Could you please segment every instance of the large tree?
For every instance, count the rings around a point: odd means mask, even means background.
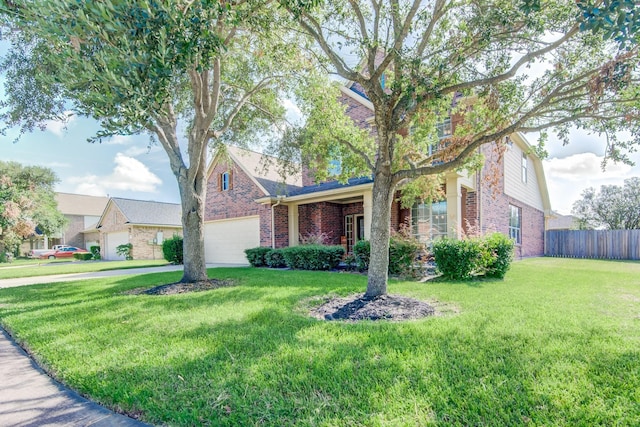
[[[28,132],[49,119],[63,119],[69,110],[97,119],[103,127],[93,141],[119,134],[150,133],[166,151],[180,191],[184,237],[184,282],[207,280],[204,253],[203,225],[206,190],[206,164],[208,147],[232,140],[243,141],[254,135],[271,131],[274,123],[280,123],[285,112],[278,94],[291,83],[291,71],[304,63],[296,58],[296,44],[280,31],[277,5],[260,0],[183,0],[160,2],[150,0],[116,1],[37,0],[4,2],[5,34],[12,42],[12,48],[2,64],[7,77],[4,120],[10,125],[20,125],[23,132]],[[187,124],[186,136],[178,134],[179,123]]]
[[[630,129],[632,138],[623,142],[610,137],[607,155],[625,161],[625,149],[640,141],[637,37],[622,47],[604,37],[598,19],[585,21],[585,13],[573,0],[531,1],[410,0],[343,0],[321,1],[312,9],[301,9],[298,2],[281,0],[306,34],[315,42],[317,55],[331,72],[359,86],[373,106],[373,124],[371,132],[359,132],[340,116],[342,109],[334,104],[329,108],[331,96],[323,89],[314,91],[312,85],[302,98],[309,117],[297,140],[306,156],[318,170],[326,168],[328,158],[342,160],[342,178],[355,175],[370,175],[374,178],[371,235],[371,258],[366,296],[373,297],[387,293],[387,281],[390,210],[394,194],[401,186],[428,189],[431,178],[450,170],[469,167],[481,145],[494,142],[501,145],[513,132],[540,132],[553,127],[566,138],[570,126],[605,132],[616,129]],[[436,124],[449,115],[460,119],[452,137],[438,141]]]
[[[0,252],[7,250],[12,251],[22,240],[34,234],[37,227],[42,233],[51,235],[62,230],[67,221],[57,208],[53,187],[57,180],[55,173],[47,168],[36,166],[24,166],[15,162],[6,162],[0,161]]]
[[[640,229],[640,178],[634,177],[625,180],[623,186],[615,185],[602,185],[599,191],[592,187],[585,189],[582,194],[582,198],[574,203],[572,213],[576,216],[579,229],[589,229],[604,228],[612,230],[627,229]]]

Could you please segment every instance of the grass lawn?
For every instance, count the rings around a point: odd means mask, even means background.
[[[319,321],[305,316],[300,307],[305,298],[333,293],[343,295],[364,290],[366,277],[348,274],[248,269],[210,269],[210,276],[237,279],[238,286],[197,293],[168,296],[128,295],[123,291],[178,280],[181,274],[171,273],[0,289],[0,322],[60,380],[105,406],[140,415],[145,422],[163,425],[228,425],[367,426],[478,425],[493,426],[640,425],[640,263],[539,258],[515,263],[504,281],[416,283],[392,281],[389,292],[455,304],[458,314],[400,323],[382,322],[343,323]]]
[[[29,260],[21,259],[11,263],[0,264],[0,279],[18,278],[39,276],[74,273],[80,273],[110,270],[160,266],[169,264],[164,260],[141,260],[119,261],[92,261],[68,260]]]

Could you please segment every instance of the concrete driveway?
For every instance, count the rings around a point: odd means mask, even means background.
[[[177,271],[183,271],[183,265],[167,265],[158,267],[146,267],[117,270],[111,270],[94,272],[52,275],[29,277],[24,278],[4,279],[0,280],[0,289],[5,288],[30,285],[36,284],[51,283],[108,277],[133,275]],[[207,264],[207,268],[230,267],[243,267],[248,265],[238,264]]]

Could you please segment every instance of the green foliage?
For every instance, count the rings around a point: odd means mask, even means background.
[[[47,168],[36,166],[24,166],[18,163],[0,161],[0,250],[13,249],[24,239],[35,233],[36,226],[45,234],[53,234],[60,231],[66,223],[64,216],[58,211],[55,199],[54,185],[58,180],[53,171]]]
[[[265,254],[265,262],[269,267],[274,268],[282,268],[287,266],[281,249],[273,249]]]
[[[433,251],[438,271],[445,277],[454,280],[462,280],[471,278],[477,267],[482,253],[478,240],[474,239],[459,240],[444,238],[438,240],[433,243]]]
[[[493,233],[484,238],[482,242],[484,251],[489,253],[491,257],[485,257],[487,261],[484,266],[485,275],[488,277],[493,277],[503,279],[506,273],[509,269],[513,260],[514,248],[514,241],[501,233]]]
[[[389,250],[389,274],[411,277],[417,277],[422,271],[416,263],[418,255],[424,250],[424,246],[418,240],[411,236],[398,233],[391,236]]]
[[[183,264],[184,260],[183,255],[183,238],[175,233],[171,238],[164,240],[162,246],[163,255],[164,259],[173,264]]]
[[[314,270],[329,270],[337,267],[345,253],[344,248],[340,246],[306,245],[302,245],[284,248],[280,251],[288,267],[293,269]]]
[[[124,256],[126,260],[133,260],[132,252],[133,246],[131,243],[126,243],[128,244],[123,244],[116,247],[116,253],[121,256]]]
[[[92,255],[94,260],[99,260],[101,259],[100,250],[100,246],[91,246],[89,249]]]
[[[265,258],[265,255],[272,249],[269,247],[258,247],[254,248],[250,248],[244,250],[246,257],[251,266],[256,267],[262,267],[267,265]]]
[[[90,260],[94,259],[93,254],[91,253],[74,253],[73,256],[74,259],[86,261],[86,260]]]
[[[433,251],[438,271],[446,278],[454,280],[468,280],[475,276],[481,275],[503,279],[513,259],[514,242],[506,236],[500,233],[493,233],[484,237],[458,240],[445,238],[433,242]]]
[[[364,271],[368,270],[369,266],[370,254],[370,242],[367,240],[360,240],[356,242],[352,249],[355,260],[356,268],[360,271]]]
[[[585,0],[579,0],[575,2],[582,12],[580,19],[580,27],[581,31],[590,31],[596,34],[600,32],[605,39],[611,39],[618,43],[622,49],[630,50],[637,45],[638,39],[638,34],[640,34],[640,9],[636,0],[605,0],[601,2],[597,2]]]

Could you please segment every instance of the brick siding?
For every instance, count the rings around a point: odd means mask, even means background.
[[[509,235],[510,204],[520,208],[522,213],[521,224],[521,244],[516,245],[516,257],[521,258],[525,257],[540,256],[544,254],[544,212],[511,197],[504,193],[504,172],[497,177],[489,176],[491,170],[487,166],[489,162],[498,162],[499,170],[503,172],[504,166],[503,161],[490,154],[491,147],[485,146],[483,150],[487,159],[481,174],[478,184],[481,189],[481,202],[482,226],[483,232],[497,231]]]
[[[183,234],[181,228],[166,228],[155,226],[133,226],[131,232],[132,255],[134,259],[139,260],[163,259],[162,244],[157,244],[151,243],[156,237],[158,232],[163,232],[163,239],[171,238],[175,234],[182,236]]]

